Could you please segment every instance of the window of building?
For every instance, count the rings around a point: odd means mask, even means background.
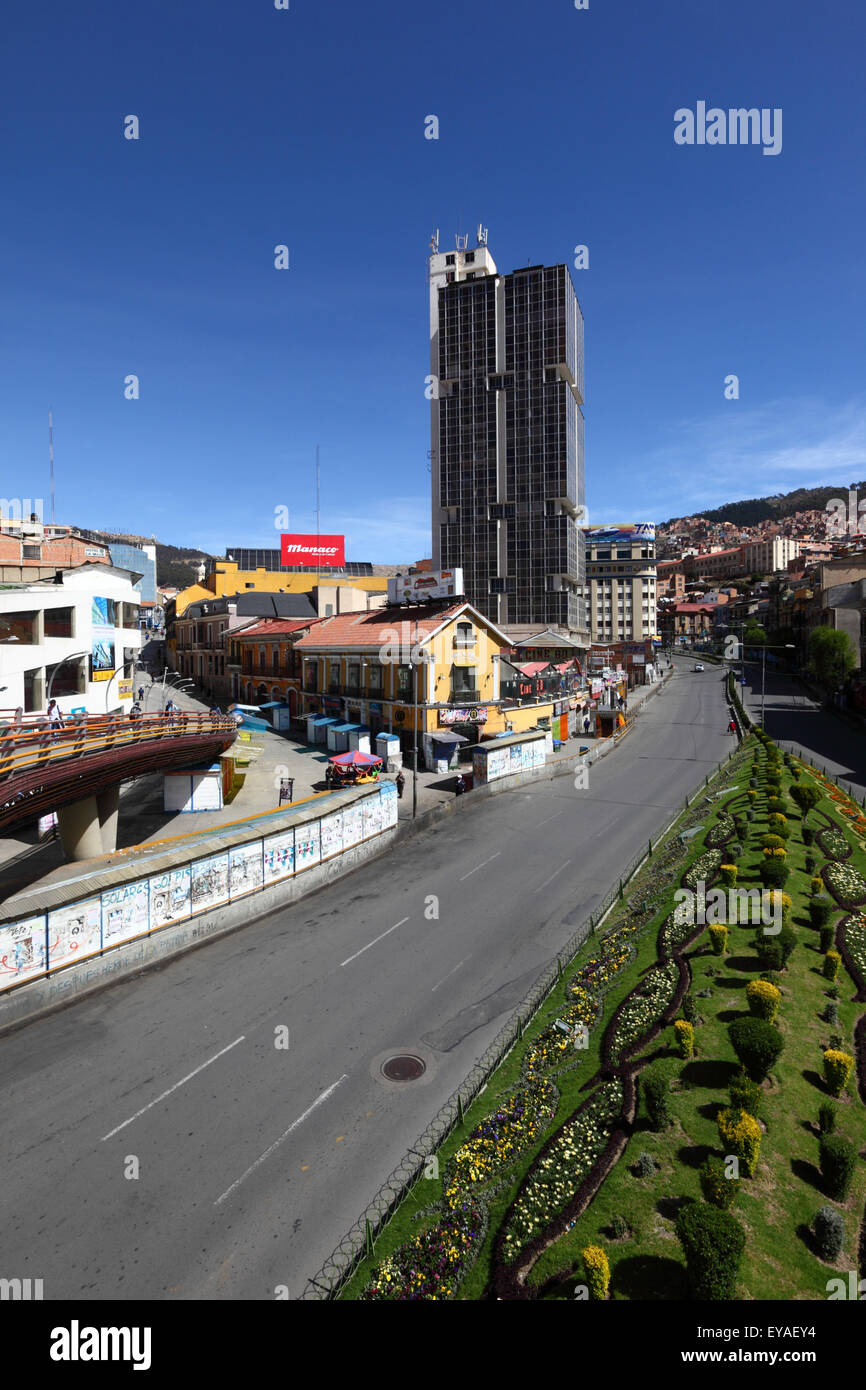
[[[383,669],[381,665],[372,664],[369,669],[369,691],[370,695],[381,695],[383,691]]]
[[[446,266],[455,264],[455,254],[446,254],[445,260]]]
[[[396,673],[396,695],[398,699],[405,701],[411,700],[413,696],[412,669],[408,666],[398,666]]]
[[[475,259],[475,255],[474,251],[467,251],[465,254],[465,263],[474,263]]]
[[[456,626],[456,630],[454,642],[455,647],[462,648],[472,648],[475,644],[475,635],[473,627],[470,622],[458,622]]]
[[[8,612],[0,617],[0,643],[20,643],[34,645],[36,640],[37,612],[33,611]]]
[[[74,636],[73,607],[48,609],[44,610],[44,634],[46,638],[53,637],[67,638]]]

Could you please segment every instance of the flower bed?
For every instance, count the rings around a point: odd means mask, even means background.
[[[564,1124],[533,1164],[513,1205],[503,1241],[502,1254],[506,1263],[512,1263],[526,1244],[541,1233],[565,1208],[603,1151],[622,1112],[624,1093],[623,1082],[617,1078],[601,1084],[573,1118]]]
[[[826,857],[836,860],[845,860],[851,857],[852,850],[847,838],[839,828],[833,825],[829,825],[817,829],[815,837],[818,845]]]
[[[731,815],[724,811],[719,814],[715,823],[706,834],[704,842],[708,847],[718,847],[724,845],[736,835],[736,825]]]
[[[682,877],[682,883],[686,887],[696,890],[699,883],[703,881],[709,883],[717,872],[723,860],[723,855],[720,849],[709,849],[701,853]]]
[[[444,1187],[446,1204],[453,1209],[459,1207],[474,1185],[485,1183],[496,1177],[514,1161],[520,1153],[536,1142],[555,1116],[559,1094],[551,1081],[537,1080],[502,1098],[496,1110],[481,1120],[453,1158]]]
[[[610,1064],[617,1067],[620,1063],[624,1053],[657,1024],[672,1001],[680,979],[679,967],[675,961],[670,961],[649,971],[636,988],[625,1000],[611,1021],[605,1041],[605,1052]]]
[[[866,999],[866,916],[862,912],[849,915],[843,920],[840,932],[841,951],[846,967],[858,986],[858,993],[861,1000]]]
[[[474,1260],[485,1232],[484,1213],[478,1204],[468,1200],[441,1221],[415,1236],[391,1254],[376,1268],[369,1283],[359,1296],[361,1300],[374,1301],[440,1300],[454,1298],[461,1276]]]
[[[832,861],[823,867],[822,874],[825,883],[837,901],[843,906],[852,908],[866,902],[866,881],[853,866],[844,862]]]

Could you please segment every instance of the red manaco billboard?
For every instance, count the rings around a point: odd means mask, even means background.
[[[345,540],[343,535],[331,535],[281,534],[281,565],[301,565],[329,567],[342,567],[345,563]]]

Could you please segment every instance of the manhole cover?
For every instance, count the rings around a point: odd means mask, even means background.
[[[411,1081],[421,1076],[426,1071],[426,1063],[420,1058],[413,1055],[398,1055],[387,1060],[382,1066],[382,1072],[385,1077],[393,1081]]]

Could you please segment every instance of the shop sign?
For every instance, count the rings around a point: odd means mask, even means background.
[[[439,710],[439,724],[472,723],[483,723],[487,721],[488,713],[486,707],[457,708]]]

